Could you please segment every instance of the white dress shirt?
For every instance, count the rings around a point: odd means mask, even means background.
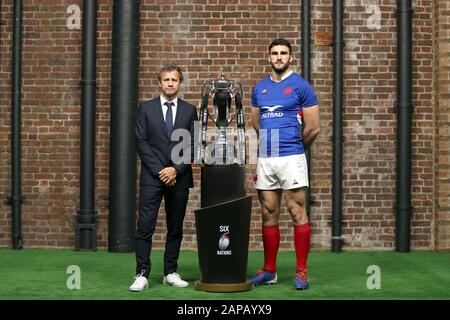
[[[165,98],[165,97],[161,95],[160,98],[164,121],[166,121],[166,114],[169,106],[165,105],[165,103],[170,101]],[[174,99],[169,102],[173,102],[174,104],[172,107],[173,121],[173,125],[175,122],[177,109],[178,99],[176,96]]]

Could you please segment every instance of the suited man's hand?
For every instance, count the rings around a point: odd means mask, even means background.
[[[171,182],[165,185],[168,187],[173,187],[176,183],[176,179],[175,179],[171,181]]]
[[[176,180],[177,172],[175,168],[173,167],[166,167],[159,172],[159,179],[167,186],[172,186],[175,184]]]

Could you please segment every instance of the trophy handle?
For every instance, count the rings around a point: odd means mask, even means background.
[[[237,131],[239,147],[239,151],[238,164],[245,164],[246,156],[245,130],[245,124],[243,108],[242,101],[242,95],[238,92],[235,97],[235,101],[237,117]],[[242,86],[241,89],[242,91]]]
[[[209,94],[204,92],[202,92],[203,96],[202,95],[202,100],[200,112],[200,119],[201,125],[200,129],[201,131],[199,136],[200,136],[201,141],[200,146],[200,150],[199,159],[201,163],[204,161],[206,142],[206,135],[208,120],[208,104]]]

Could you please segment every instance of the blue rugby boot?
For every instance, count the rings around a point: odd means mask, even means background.
[[[277,282],[277,273],[271,273],[263,269],[259,269],[257,273],[254,277],[252,277],[250,281],[254,286],[263,285],[267,285],[276,284]]]
[[[296,274],[294,284],[294,288],[298,290],[304,290],[308,288],[309,286],[309,284],[307,276],[307,271],[305,270],[298,270]]]

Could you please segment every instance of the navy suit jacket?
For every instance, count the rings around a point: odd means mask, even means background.
[[[139,107],[136,120],[136,126],[135,130],[137,145],[137,151],[141,161],[140,185],[164,186],[159,177],[159,172],[166,167],[172,166],[178,171],[177,175],[175,187],[186,188],[193,187],[193,180],[191,163],[193,159],[194,129],[194,122],[198,119],[195,106],[194,106],[179,98],[178,97],[177,110],[173,130],[174,131],[181,128],[187,130],[190,134],[190,150],[191,154],[189,163],[175,164],[171,158],[172,149],[182,140],[172,141],[169,137],[163,115],[160,97],[142,103]],[[182,151],[179,155],[183,155]]]

